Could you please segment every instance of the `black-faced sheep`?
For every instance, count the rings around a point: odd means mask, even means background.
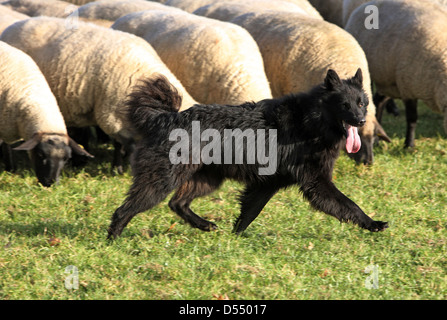
[[[351,15],[345,27],[357,40],[365,51],[370,68],[372,78],[376,85],[378,92],[388,97],[403,99],[406,107],[407,129],[405,147],[414,147],[415,131],[417,119],[417,100],[421,100],[435,112],[444,113],[444,127],[447,132],[447,33],[442,31],[447,29],[447,8],[435,2],[429,1],[372,1],[357,8]],[[380,13],[379,29],[367,29],[364,24],[365,18],[365,7],[372,4],[377,7]]]
[[[1,36],[2,40],[24,51],[32,57],[44,74],[57,100],[67,126],[74,127],[98,126],[107,134],[127,149],[125,153],[129,154],[133,151],[134,132],[125,122],[122,109],[130,88],[137,84],[140,78],[156,73],[163,74],[176,86],[183,96],[182,110],[196,103],[186,91],[182,85],[161,60],[153,49],[145,40],[127,33],[104,28],[88,23],[78,22],[74,26],[61,18],[38,17],[17,22],[6,29]],[[120,150],[115,150],[114,166],[121,172],[123,164]]]
[[[49,186],[58,181],[60,173],[65,163],[71,156],[72,152],[89,157],[93,157],[75,143],[68,135],[63,118],[56,101],[43,75],[34,61],[27,55],[21,51],[5,43],[0,41],[0,139],[9,145],[22,139],[26,141],[15,149],[28,151],[40,183],[45,186]]]

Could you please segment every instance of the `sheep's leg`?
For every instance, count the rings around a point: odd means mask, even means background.
[[[379,123],[381,123],[382,120],[383,110],[387,102],[387,97],[378,93],[375,93],[373,97],[373,101],[376,107],[376,118]]]
[[[264,207],[271,198],[279,189],[276,185],[273,184],[269,186],[247,186],[240,198],[241,206],[241,211],[240,215],[236,221],[234,227],[233,232],[237,234],[242,233],[259,214]]]
[[[399,110],[396,105],[394,101],[394,100],[389,97],[382,95],[381,94],[376,92],[373,97],[373,100],[376,107],[376,118],[379,123],[381,123],[383,114],[383,110],[386,109],[388,113],[395,115],[393,116],[398,116],[399,114]]]
[[[405,148],[411,147],[411,148],[415,146],[415,133],[418,117],[417,106],[417,102],[416,98],[411,100],[404,100],[406,114],[407,128],[405,143]]]
[[[197,228],[204,231],[209,231],[214,230],[218,227],[213,223],[202,218],[193,212],[190,208],[190,204],[195,198],[209,194],[218,188],[221,184],[223,180],[221,177],[214,176],[211,174],[206,175],[199,173],[201,174],[196,174],[187,182],[180,186],[169,203],[169,207],[188,223],[193,227]]]
[[[143,177],[138,175],[134,177],[134,182],[131,187],[125,201],[114,213],[111,220],[111,223],[108,229],[108,239],[110,239],[118,237],[126,226],[134,216],[141,212],[147,211],[165,199],[175,187],[167,182],[163,183],[159,181],[150,183]]]
[[[11,146],[8,144],[3,142],[2,144],[1,142],[2,148],[3,158],[5,165],[5,170],[9,172],[15,172],[16,170],[16,164],[14,160],[13,153]]]
[[[352,222],[363,228],[373,232],[382,231],[389,226],[385,222],[373,220],[369,217],[351,200],[338,190],[334,184],[326,179],[317,177],[314,181],[301,186],[304,195],[309,201],[314,208],[332,216],[343,222]]]
[[[118,141],[114,139],[113,141],[114,149],[114,153],[112,166],[112,170],[116,168],[117,171],[120,175],[124,173],[125,164],[125,160],[130,158],[131,154],[134,152],[135,148],[135,144],[132,140],[128,139],[125,139],[125,143],[121,143]]]
[[[122,146],[118,141],[114,140],[113,139],[114,152],[112,166],[112,170],[116,169],[119,175],[123,174],[124,170],[124,160],[125,154],[124,150]]]

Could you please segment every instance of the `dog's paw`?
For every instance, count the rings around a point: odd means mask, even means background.
[[[206,221],[206,220],[202,222],[201,223],[194,226],[195,227],[203,231],[207,231],[207,232],[216,230],[218,229],[217,225],[209,221]]]
[[[207,227],[206,231],[213,231],[218,229],[218,226],[215,224],[211,222],[210,221]]]
[[[388,224],[387,222],[379,221],[373,221],[371,225],[368,229],[369,231],[374,232],[384,231],[387,227],[388,229]]]

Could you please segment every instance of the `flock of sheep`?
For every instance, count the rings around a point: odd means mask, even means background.
[[[356,161],[368,164],[373,163],[373,146],[377,137],[389,141],[389,137],[376,119],[376,106],[373,102],[372,81],[378,93],[388,98],[402,99],[405,104],[408,124],[406,146],[413,146],[417,114],[417,100],[422,100],[435,112],[444,113],[447,132],[447,10],[447,0],[257,0],[163,0],[155,1],[133,0],[103,0],[99,1],[77,0],[0,0],[0,139],[7,169],[14,166],[9,145],[24,140],[16,149],[29,151],[39,181],[46,187],[56,182],[66,160],[74,154],[90,157],[67,133],[67,128],[97,126],[115,141],[114,165],[121,168],[124,154],[131,153],[137,136],[123,118],[122,107],[130,90],[141,79],[161,72],[183,95],[182,111],[196,103],[238,104],[307,90],[322,82],[328,69],[334,69],[343,78],[351,77],[359,67],[363,70],[365,89],[370,98],[366,125],[361,128],[362,149],[354,156]],[[378,8],[378,28],[365,28],[365,8],[371,4]]]

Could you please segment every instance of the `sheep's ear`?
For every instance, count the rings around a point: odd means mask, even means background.
[[[342,84],[342,82],[338,75],[334,70],[330,69],[329,69],[325,78],[324,83],[327,89],[332,90],[336,87]]]
[[[85,156],[89,158],[94,158],[94,156],[89,153],[82,147],[76,143],[73,139],[69,137],[69,145],[73,152],[78,155]]]
[[[384,129],[380,124],[378,121],[374,121],[375,129],[375,133],[381,141],[382,140],[383,140],[389,143],[391,142],[391,138],[387,135]]]
[[[20,145],[14,148],[13,149],[13,150],[17,150],[21,151],[21,150],[25,151],[29,151],[35,148],[37,145],[41,140],[41,135],[37,134],[34,134],[31,139],[30,139],[26,141]]]
[[[353,80],[359,84],[361,87],[363,82],[363,77],[361,68],[358,68],[358,69],[354,77],[353,76]]]

